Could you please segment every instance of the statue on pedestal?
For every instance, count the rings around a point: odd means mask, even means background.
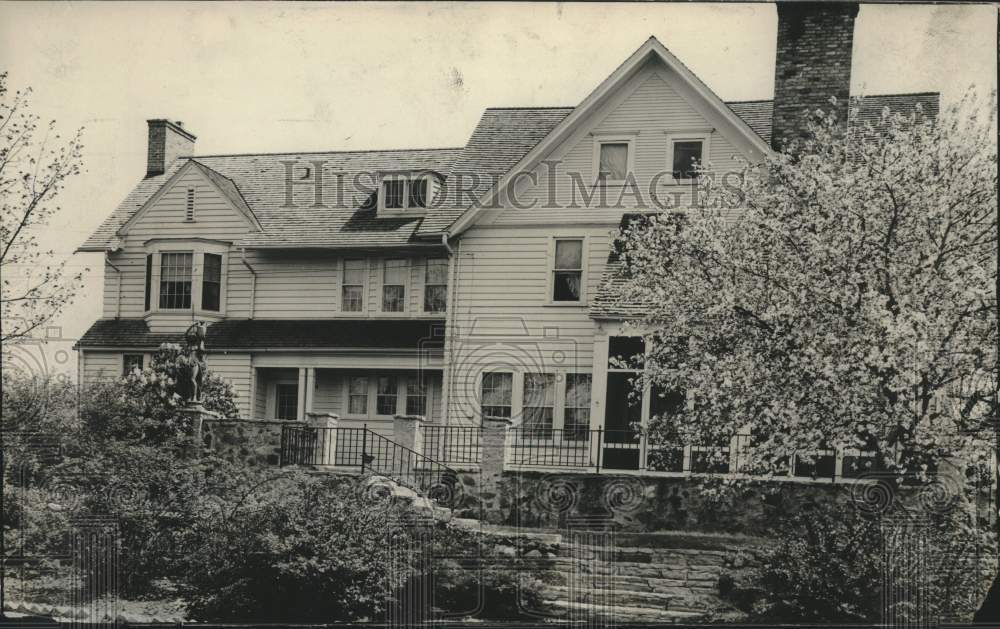
[[[201,405],[204,376],[207,370],[205,341],[207,336],[207,324],[203,322],[196,322],[189,327],[185,333],[187,373],[188,379],[183,385],[179,382],[178,387],[182,392],[188,406]]]

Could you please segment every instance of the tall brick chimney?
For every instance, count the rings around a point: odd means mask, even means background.
[[[854,23],[858,10],[858,4],[846,2],[777,2],[778,21],[772,138],[772,147],[778,151],[793,138],[803,136],[805,129],[805,110],[831,112],[830,96],[837,97],[836,114],[846,121],[850,86]]]
[[[164,119],[149,119],[148,124],[148,140],[147,177],[163,174],[177,158],[193,156],[196,136],[185,130],[180,121],[174,122]]]

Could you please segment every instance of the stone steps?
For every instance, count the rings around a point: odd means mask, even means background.
[[[575,602],[555,599],[545,601],[546,605],[554,610],[563,611],[569,618],[578,620],[593,619],[608,622],[636,621],[643,622],[654,622],[658,624],[665,624],[688,623],[697,621],[705,615],[701,612],[692,611],[657,609],[646,607],[636,607],[624,605],[611,605]]]
[[[714,586],[723,570],[722,565],[697,565],[689,566],[665,563],[606,562],[594,560],[582,560],[557,557],[552,560],[554,569],[565,574],[588,575],[617,579],[628,577],[633,579],[631,583],[639,583],[637,579],[641,579],[648,585],[675,585],[671,581],[681,581],[699,585],[706,584]],[[627,579],[623,584],[630,583]],[[661,584],[656,581],[666,581]]]

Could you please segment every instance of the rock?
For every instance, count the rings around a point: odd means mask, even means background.
[[[516,557],[516,549],[510,546],[497,546],[496,550],[498,555],[509,557]]]
[[[533,558],[539,558],[543,557],[543,555],[539,550],[535,549],[536,550],[532,550],[525,554],[526,557]]]

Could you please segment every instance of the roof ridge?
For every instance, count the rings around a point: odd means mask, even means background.
[[[544,109],[548,110],[563,109],[575,109],[575,106],[568,106],[521,106],[499,107],[487,107],[485,111],[496,110],[535,110]]]
[[[206,158],[233,157],[268,156],[283,155],[307,155],[330,154],[365,153],[413,152],[420,151],[461,151],[464,147],[460,146],[458,147],[405,148],[397,149],[368,149],[346,150],[312,151],[293,151],[253,153],[212,154],[208,155],[195,155],[188,158],[194,160]]]
[[[851,98],[899,97],[916,96],[940,96],[940,91],[924,91],[922,92],[902,92],[882,93],[860,94],[852,94],[848,96]],[[724,101],[727,105],[735,104],[764,103],[773,102],[773,97],[769,99],[757,99]]]

